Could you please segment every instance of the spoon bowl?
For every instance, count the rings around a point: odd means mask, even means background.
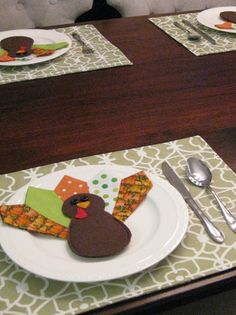
[[[192,157],[187,160],[187,168],[186,172],[189,179],[194,185],[201,187],[205,187],[209,189],[209,190],[215,198],[227,223],[231,229],[235,232],[236,232],[236,219],[230,211],[226,208],[210,185],[212,180],[212,174],[207,165],[202,161],[196,158]]]
[[[208,187],[210,184],[212,180],[212,175],[209,169],[206,165],[205,163],[198,159],[194,158],[189,158],[187,161],[187,171],[186,169],[187,175],[188,177],[191,182],[197,186],[204,187]]]
[[[188,36],[187,36],[190,41],[196,41],[200,40],[200,36],[198,34],[194,33],[193,33],[189,31]]]

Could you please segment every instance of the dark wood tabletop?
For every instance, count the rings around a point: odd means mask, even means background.
[[[236,169],[236,51],[197,57],[191,53],[156,27],[144,17],[135,17],[92,22],[102,34],[121,50],[132,61],[134,65],[108,69],[8,84],[0,86],[0,123],[1,129],[0,152],[0,174],[70,159],[146,145],[159,143],[195,135],[201,135],[235,172]],[[192,297],[206,290],[213,292],[217,287],[222,289],[229,285],[236,286],[236,270],[232,269],[224,273],[177,288],[149,295],[137,300],[126,301],[110,309],[100,310],[101,314],[130,311],[137,308],[142,309],[148,305],[160,305],[175,302],[187,297]]]

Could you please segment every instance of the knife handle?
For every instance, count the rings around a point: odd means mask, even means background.
[[[192,208],[194,212],[200,220],[201,222],[204,226],[208,234],[215,242],[219,243],[223,243],[225,238],[223,232],[218,229],[209,219],[200,208],[197,203],[193,200],[189,199],[188,201],[188,205]]]

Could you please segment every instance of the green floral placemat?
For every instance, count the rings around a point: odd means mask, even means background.
[[[236,216],[236,175],[209,146],[200,136],[188,138],[161,144],[137,148],[67,161],[7,174],[0,177],[0,189],[1,203],[6,202],[19,188],[44,175],[72,166],[95,165],[124,165],[145,170],[163,177],[161,170],[161,162],[167,161],[185,182],[194,197],[218,226],[224,231],[226,238],[225,242],[220,245],[210,240],[201,224],[189,208],[189,226],[185,237],[175,251],[160,263],[144,271],[122,279],[93,283],[70,283],[50,280],[30,273],[20,267],[8,258],[4,252],[0,249],[0,313],[4,315],[68,315],[77,314],[119,301],[188,282],[192,280],[204,277],[236,266],[236,236],[226,225],[222,216],[213,199],[204,189],[195,187],[188,182],[185,176],[186,159],[191,156],[196,156],[205,160],[213,172],[213,186],[222,200]]]
[[[191,13],[187,14],[182,14],[152,18],[148,19],[154,24],[161,29],[171,37],[185,47],[196,56],[200,56],[205,55],[219,53],[236,50],[236,34],[232,33],[228,33],[211,29],[204,26],[198,23],[196,13]],[[183,31],[178,28],[173,24],[175,21],[180,22],[185,28],[189,28],[181,23],[181,22],[182,18],[188,20],[194,25],[212,37],[216,41],[216,45],[212,44],[203,38],[199,41],[191,41],[187,39],[187,34]]]
[[[57,29],[57,31],[70,35],[74,32],[78,32],[82,38],[90,47],[94,49],[95,53],[87,55],[83,55],[81,45],[72,38],[72,47],[67,53],[55,59],[42,63],[25,66],[0,66],[0,84],[3,84],[20,81],[57,76],[72,73],[82,72],[107,68],[129,65],[132,65],[132,62],[115,46],[111,43],[92,25],[88,23],[88,25],[77,26]]]

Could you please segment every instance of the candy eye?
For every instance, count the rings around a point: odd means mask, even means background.
[[[75,205],[80,201],[76,198],[75,198],[71,200],[70,203],[71,205]]]
[[[83,201],[88,201],[89,200],[89,196],[88,195],[84,195],[80,197],[80,201],[85,202]]]

